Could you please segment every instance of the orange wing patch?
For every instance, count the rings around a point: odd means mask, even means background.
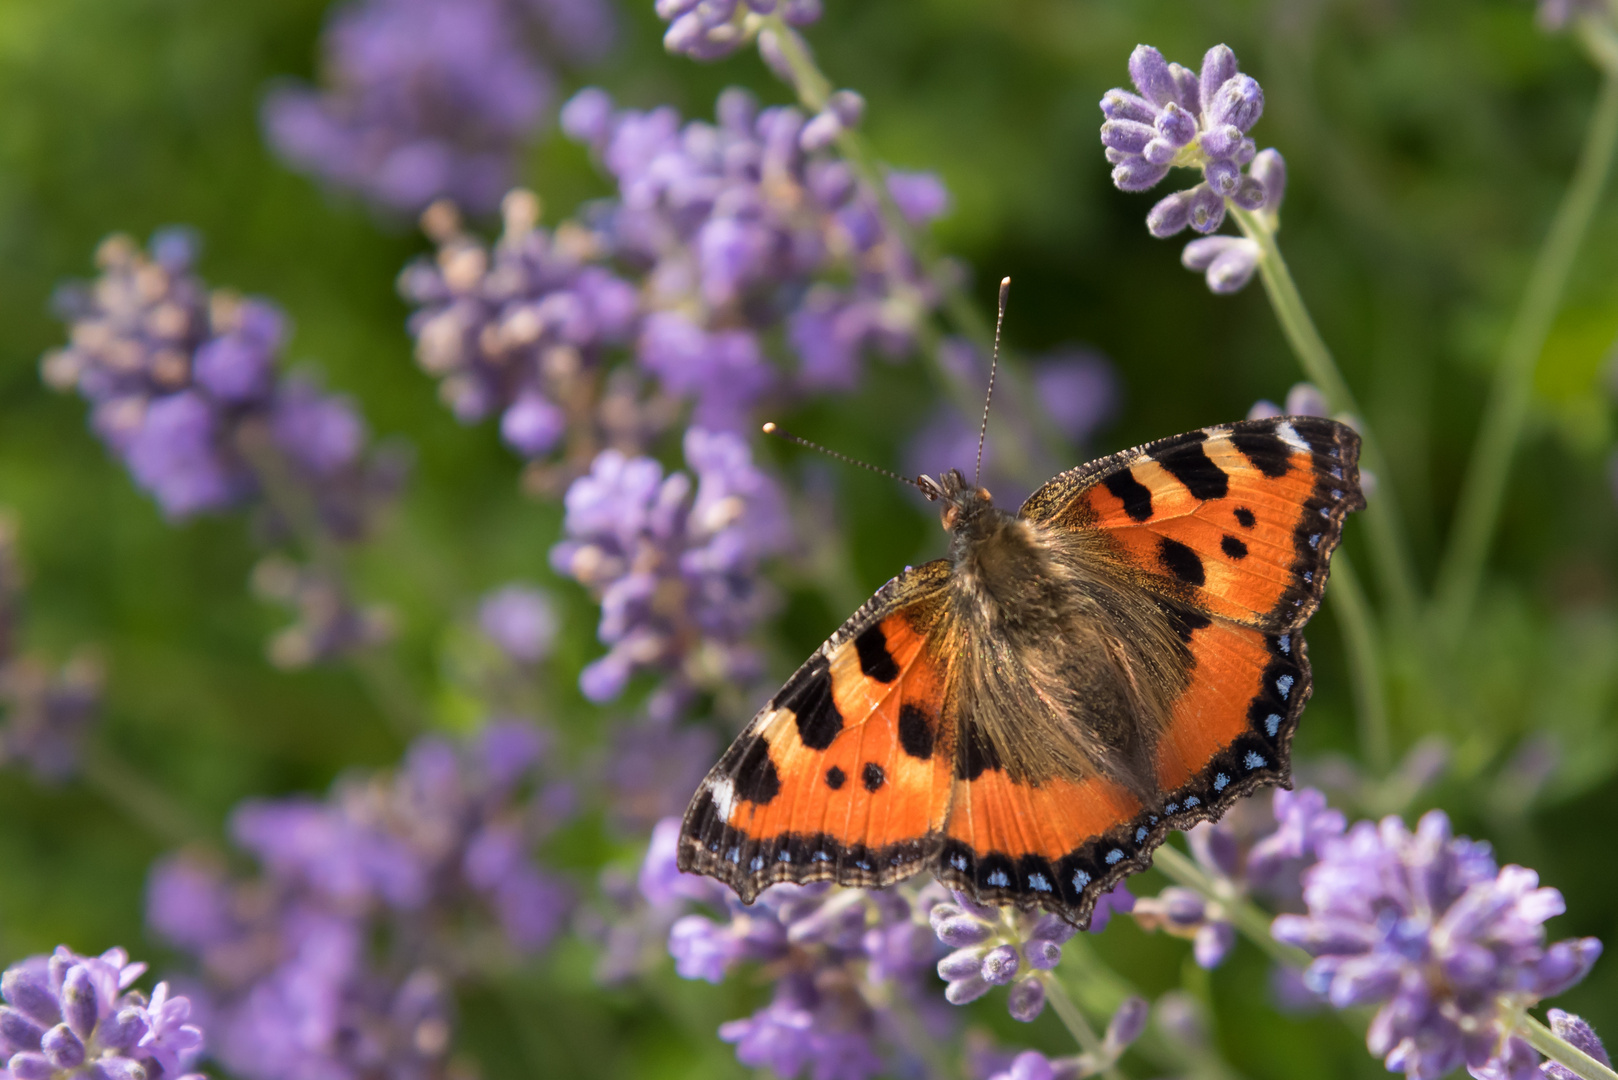
[[[703,784],[686,816],[680,852],[681,867],[713,874],[732,885],[745,901],[773,882],[836,879],[846,884],[883,885],[912,873],[934,853],[950,807],[952,740],[941,722],[946,680],[944,661],[928,646],[945,610],[936,589],[897,603],[881,603],[887,588],[801,668],[730,749]],[[947,578],[947,568],[931,564],[914,572],[922,583]],[[923,591],[901,577],[902,593]]]

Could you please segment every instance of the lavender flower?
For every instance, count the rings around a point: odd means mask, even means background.
[[[274,544],[312,530],[350,543],[364,537],[402,486],[409,460],[398,446],[368,449],[366,428],[350,400],[324,392],[310,374],[281,375],[277,369],[287,332],[285,316],[271,303],[208,288],[194,272],[196,241],[186,231],[168,230],[155,235],[146,253],[122,235],[106,240],[96,254],[103,275],[92,283],[68,286],[59,293],[58,306],[70,325],[69,345],[46,355],[42,364],[45,380],[60,391],[75,388],[92,404],[92,427],[172,520],[249,505],[259,511],[262,535]],[[333,627],[364,622],[366,614],[345,608],[282,651],[301,662],[332,654],[317,643],[348,645],[373,640],[373,636]]]
[[[124,950],[116,948],[95,957],[79,956],[62,945],[50,956],[37,956],[8,967],[0,981],[0,995],[7,1004],[0,1008],[0,1047],[8,1058],[4,1069],[13,1080],[66,1080],[78,1077],[120,1080],[202,1080],[189,1069],[202,1052],[203,1034],[190,1020],[191,1002],[184,996],[171,996],[167,982],[158,984],[150,1000],[130,988],[146,969],[145,963],[130,963]]]
[[[1267,399],[1261,399],[1250,408],[1246,419],[1265,419],[1291,415],[1298,416],[1331,416],[1330,407],[1321,391],[1311,383],[1299,382],[1290,388],[1283,405],[1278,406]]]
[[[614,733],[603,778],[608,796],[607,804],[612,820],[625,830],[640,834],[659,821],[682,813],[704,775],[716,759],[719,748],[717,735],[711,728],[679,724],[673,720],[648,717],[622,726]]]
[[[566,445],[581,471],[602,443],[637,452],[663,422],[636,401],[635,388],[609,379],[602,368],[611,352],[632,339],[640,312],[636,288],[601,266],[602,244],[578,225],[564,225],[553,233],[538,227],[540,204],[533,194],[518,189],[504,197],[504,232],[492,247],[465,233],[452,207],[437,203],[423,215],[423,226],[439,246],[435,258],[413,262],[400,276],[399,291],[419,308],[409,321],[419,363],[426,372],[440,378],[440,396],[464,424],[498,414],[503,441],[526,459],[539,459]]]
[[[273,89],[265,99],[262,118],[267,140],[293,168],[359,193],[387,210],[417,211],[439,196],[451,198],[476,211],[492,210],[509,186],[521,148],[543,128],[554,96],[554,79],[541,46],[547,37],[557,58],[596,59],[611,45],[611,10],[600,0],[356,0],[336,10],[322,40],[326,90],[288,83]]]
[[[57,784],[77,772],[84,741],[99,719],[103,667],[94,654],[84,649],[60,667],[18,648],[24,583],[17,554],[17,529],[12,519],[0,512],[0,715],[5,721],[0,730],[0,765],[23,762],[39,781]]]
[[[790,26],[802,27],[817,21],[822,13],[822,0],[656,0],[656,13],[670,24],[664,38],[665,48],[670,52],[705,61],[723,58],[753,40],[764,24],[764,16],[777,15]]]
[[[1138,94],[1116,88],[1103,96],[1101,136],[1117,187],[1125,191],[1145,191],[1160,182],[1173,167],[1197,168],[1204,182],[1161,199],[1148,214],[1148,229],[1154,236],[1165,238],[1188,228],[1209,235],[1219,230],[1230,204],[1258,214],[1273,233],[1285,188],[1285,165],[1279,153],[1271,148],[1260,153],[1248,133],[1262,113],[1265,98],[1257,81],[1239,71],[1234,53],[1223,44],[1208,50],[1199,73],[1166,61],[1156,49],[1141,44],[1130,57],[1129,70]],[[1252,277],[1263,251],[1250,237],[1209,237],[1188,243],[1182,258],[1186,268],[1204,272],[1211,291],[1223,294],[1239,291]]]
[[[1008,1010],[1015,1019],[1031,1023],[1043,1010],[1046,996],[1044,974],[1060,962],[1062,945],[1078,932],[1075,928],[1055,915],[983,905],[956,891],[951,902],[937,903],[929,912],[930,925],[940,941],[954,950],[937,963],[938,976],[947,982],[946,1001],[959,1006],[974,1001],[996,986],[1009,985]],[[1103,930],[1113,912],[1129,912],[1136,901],[1122,883],[1099,900],[1091,919],[1091,932]]]
[[[652,701],[652,714],[660,719],[674,715],[698,688],[747,680],[759,672],[758,655],[747,639],[773,603],[773,595],[759,578],[762,560],[787,548],[790,538],[783,497],[774,482],[753,464],[746,444],[736,436],[691,428],[684,439],[685,458],[696,477],[677,472],[665,477],[660,464],[649,458],[628,458],[612,449],[599,454],[590,473],[573,483],[566,496],[565,540],[551,550],[551,563],[558,573],[575,578],[601,600],[600,637],[610,650],[581,673],[580,688],[593,701],[608,701],[620,696],[634,672],[653,669],[669,676]]]
[[[822,883],[808,886],[778,885],[766,890],[752,906],[743,906],[730,895],[725,901],[728,921],[721,923],[696,913],[677,919],[669,932],[669,950],[682,977],[720,982],[740,963],[765,963],[776,976],[772,1000],[752,1016],[721,1024],[719,1037],[736,1045],[738,1060],[745,1065],[768,1068],[786,1080],[804,1073],[816,1080],[858,1080],[895,1071],[895,1063],[916,1063],[921,1049],[913,1044],[915,1024],[898,1022],[896,1011],[921,1012],[924,1024],[937,945],[918,918],[943,894],[939,888],[868,890],[846,889]],[[683,881],[669,880],[666,867],[650,874],[658,888],[676,888],[692,896]],[[673,842],[652,851],[672,868]]]
[[[1336,1008],[1381,1004],[1366,1039],[1372,1053],[1413,1080],[1436,1078],[1463,1064],[1477,1077],[1515,1077],[1537,1065],[1537,1055],[1512,1028],[1520,1011],[1579,982],[1600,954],[1602,944],[1594,938],[1565,940],[1546,947],[1543,923],[1566,908],[1558,890],[1539,887],[1536,873],[1518,866],[1497,867],[1486,844],[1452,836],[1449,821],[1440,810],[1425,815],[1413,834],[1396,817],[1358,824],[1345,835],[1320,844],[1320,862],[1303,875],[1308,915],[1281,915],[1272,927],[1276,939],[1304,948],[1315,957],[1305,981]]]
[[[450,958],[540,951],[559,933],[570,905],[569,889],[533,859],[533,848],[572,808],[571,788],[545,779],[545,741],[531,724],[514,721],[493,724],[465,745],[420,738],[396,774],[342,779],[327,801],[299,798],[245,803],[232,818],[232,835],[265,869],[259,880],[232,880],[214,865],[187,854],[159,862],[149,883],[147,920],[155,932],[197,960],[215,1016],[221,1061],[237,1074],[263,1080],[356,1075],[427,1075],[442,1065],[451,1033]],[[388,940],[386,957],[373,957],[367,943]]]
[[[1552,1008],[1547,1011],[1549,1026],[1554,1034],[1610,1069],[1612,1062],[1602,1042],[1587,1022],[1580,1017],[1560,1009]],[[1557,1062],[1547,1061],[1540,1068],[1547,1080],[1578,1080],[1576,1074]]]
[[[272,636],[266,650],[269,660],[280,668],[297,669],[331,657],[349,654],[385,642],[393,635],[394,619],[391,610],[381,605],[362,606],[351,596],[344,582],[328,571],[301,565],[281,555],[266,556],[253,568],[252,581],[254,591],[260,598],[278,603],[296,615],[295,621]]]
[[[1268,802],[1252,798],[1241,803],[1217,823],[1201,823],[1187,834],[1194,857],[1229,901],[1210,900],[1190,889],[1171,885],[1155,897],[1138,899],[1132,914],[1145,930],[1159,930],[1194,941],[1193,955],[1199,966],[1209,969],[1219,966],[1233,949],[1237,935],[1228,905],[1251,895],[1261,895],[1283,906],[1296,905],[1300,897],[1299,874],[1316,859],[1322,843],[1341,835],[1346,825],[1344,815],[1328,806],[1322,792],[1306,788],[1295,791],[1277,790]]]
[[[526,666],[535,664],[549,655],[558,629],[558,620],[549,595],[542,590],[522,583],[510,583],[485,596],[478,607],[478,623],[481,630],[514,663]]]
[[[1006,1067],[990,1074],[988,1080],[1077,1080],[1101,1074],[1111,1068],[1122,1054],[1143,1033],[1149,1014],[1149,1005],[1143,998],[1130,997],[1121,1004],[1109,1021],[1100,1051],[1052,1059],[1036,1051],[1025,1051],[1014,1056]]]
[[[682,123],[673,109],[616,111],[605,91],[591,89],[578,94],[562,111],[563,130],[594,149],[619,186],[619,198],[592,208],[588,220],[618,259],[644,271],[647,317],[636,346],[640,364],[672,395],[695,400],[695,423],[714,431],[750,427],[752,406],[772,390],[824,391],[850,389],[858,380],[862,355],[873,350],[894,358],[905,356],[938,298],[904,244],[886,225],[876,194],[858,183],[849,165],[824,149],[826,132],[792,108],[759,109],[752,96],[737,88],[723,92],[717,106],[717,123]],[[889,194],[912,225],[923,225],[945,212],[948,196],[932,176],[895,173],[888,180]],[[780,372],[766,360],[764,340],[782,331],[798,359],[793,387],[783,387]],[[852,98],[838,97],[839,123],[853,122],[859,109]]]

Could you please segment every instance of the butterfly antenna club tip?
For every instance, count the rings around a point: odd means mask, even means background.
[[[827,448],[811,441],[786,432],[773,422],[767,422],[762,425],[762,431],[845,462],[889,478],[917,487],[921,487],[918,481]]]
[[[981,482],[981,471],[987,426],[999,356],[1002,330],[1011,281],[1010,276],[1004,276],[1000,282],[990,375],[981,424],[974,478],[974,488]]]

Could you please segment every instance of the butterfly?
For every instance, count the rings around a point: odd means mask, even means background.
[[[1124,451],[1057,475],[1010,514],[956,471],[914,482],[941,506],[948,556],[901,572],[855,612],[760,711],[701,784],[683,819],[677,864],[728,883],[746,903],[771,883],[829,880],[862,887],[884,886],[924,870],[982,902],[1044,908],[1084,928],[1098,896],[1146,865],[1169,831],[1219,817],[1234,801],[1264,784],[1290,785],[1290,741],[1312,685],[1302,627],[1319,605],[1346,514],[1364,506],[1358,475],[1359,438],[1349,426],[1319,417],[1289,416],[1205,428]]]

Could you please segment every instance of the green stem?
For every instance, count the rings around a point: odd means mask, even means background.
[[[914,228],[895,202],[886,182],[884,169],[859,132],[844,128],[837,137],[837,147],[861,183],[875,196],[885,226],[912,256],[941,300],[943,310],[958,333],[969,339],[986,356],[994,343],[992,328],[925,237]],[[1019,436],[997,443],[1006,471],[1037,481],[1043,478],[1034,467],[1035,447],[1041,448],[1057,462],[1069,457],[1070,447],[1037,402],[1031,386],[1014,365],[1006,365],[999,371],[999,391],[1010,398],[1024,426],[1012,433]],[[793,89],[804,109],[817,113],[825,108],[834,87],[796,32],[777,14],[763,17],[760,24],[775,37],[780,53],[791,71]],[[953,403],[969,417],[975,416],[982,389],[939,362],[935,348],[925,350]]]
[[[1165,844],[1154,852],[1154,865],[1175,882],[1196,892],[1205,899],[1220,905],[1238,931],[1279,963],[1297,968],[1307,967],[1311,958],[1301,950],[1276,941],[1270,933],[1271,916],[1246,899],[1218,886],[1193,860],[1172,846]]]
[[[125,762],[98,746],[86,747],[81,766],[82,776],[87,784],[111,805],[145,828],[165,844],[175,846],[209,842],[211,835],[208,829],[162,788],[149,780]]]
[[[1361,749],[1365,761],[1380,778],[1391,766],[1391,737],[1374,622],[1369,603],[1347,553],[1341,550],[1336,553],[1331,569],[1332,581],[1330,603],[1342,632],[1355,690]]]
[[[1398,621],[1407,626],[1414,621],[1418,602],[1416,579],[1392,487],[1392,476],[1377,442],[1322,336],[1318,332],[1280,250],[1270,219],[1261,213],[1232,207],[1230,211],[1244,234],[1260,246],[1259,271],[1280,326],[1308,379],[1320,389],[1334,412],[1351,414],[1362,441],[1362,462],[1375,476],[1381,492],[1367,503],[1366,517],[1377,567]]]
[[[1090,1025],[1060,982],[1050,972],[1042,972],[1040,977],[1045,986],[1047,998],[1059,1018],[1082,1049],[1098,1062],[1107,1062],[1109,1055],[1102,1039]],[[1101,1074],[1107,1080],[1124,1080],[1114,1061],[1108,1064]]]
[[[1618,68],[1607,70],[1575,172],[1536,258],[1517,313],[1506,338],[1460,495],[1451,541],[1440,569],[1437,592],[1438,629],[1448,645],[1458,640],[1473,607],[1499,515],[1511,464],[1522,436],[1531,399],[1536,364],[1562,302],[1568,278],[1609,175],[1618,143]]]
[[[1524,1013],[1515,1030],[1538,1051],[1573,1072],[1584,1080],[1618,1080],[1618,1072],[1604,1065],[1575,1046],[1558,1036],[1548,1027],[1532,1016]]]

